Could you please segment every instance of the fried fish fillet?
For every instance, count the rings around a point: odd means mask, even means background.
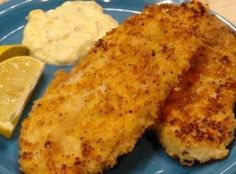
[[[167,153],[171,156],[179,158],[181,163],[185,165],[192,165],[195,161],[204,162],[215,159],[221,159],[227,156],[229,152],[227,147],[234,137],[236,122],[233,110],[236,99],[236,34],[214,17],[209,15],[208,20],[209,26],[207,26],[207,31],[202,38],[204,43],[199,49],[193,62],[190,69],[181,77],[180,83],[176,86],[168,97],[161,111],[161,119],[157,124],[157,133],[161,142]]]
[[[35,102],[29,117],[23,122],[20,134],[20,157],[19,161],[21,169],[24,173],[45,174],[64,173],[68,174],[73,173],[81,174],[92,173],[100,173],[106,168],[114,166],[118,157],[131,151],[140,137],[149,126],[154,124],[159,108],[172,88],[177,82],[182,73],[190,67],[189,61],[193,58],[200,44],[200,38],[204,28],[206,15],[200,5],[195,10],[192,6],[152,5],[145,8],[144,12],[128,19],[122,25],[108,33],[103,39],[99,40],[87,56],[68,73],[61,71],[57,72],[55,78],[41,99]]]

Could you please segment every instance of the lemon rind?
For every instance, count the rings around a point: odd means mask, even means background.
[[[18,56],[29,55],[29,50],[26,46],[22,45],[17,45],[18,44],[14,45],[6,45],[0,46],[0,62],[4,61],[10,58]]]

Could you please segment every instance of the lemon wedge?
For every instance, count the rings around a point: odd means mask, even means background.
[[[27,47],[22,45],[1,45],[0,48],[0,62],[1,62],[9,58],[17,56],[25,55],[29,55],[29,51]]]
[[[0,133],[6,137],[10,138],[18,121],[20,116],[31,93],[35,87],[43,71],[44,67],[44,63],[36,59],[32,58],[28,56],[21,56],[17,57],[14,57],[0,63]]]

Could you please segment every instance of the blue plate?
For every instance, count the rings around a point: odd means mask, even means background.
[[[157,143],[154,135],[150,133],[146,133],[136,146],[133,152],[120,158],[116,167],[105,172],[107,174],[236,174],[236,143],[231,143],[231,151],[229,155],[226,159],[201,165],[196,165],[190,168],[181,166],[178,161],[167,156],[164,152],[160,144]],[[0,6],[0,45],[7,44],[20,43],[22,38],[22,30],[26,22],[25,18],[30,10],[38,8],[48,10],[57,6],[64,2],[63,0],[12,0]],[[17,161],[18,159],[18,140],[20,125],[19,123],[13,136],[10,140],[0,136],[0,174],[15,174],[20,173]],[[160,2],[156,0],[98,0],[99,4],[106,8],[106,12],[110,14],[120,22],[121,22],[127,17],[142,10],[145,4]],[[69,70],[71,66],[63,67],[51,66],[47,65],[43,75],[28,104],[20,121],[21,124],[23,117],[24,119],[29,111],[30,111],[33,101],[41,96],[52,79],[55,71],[61,68]],[[232,25],[222,18],[227,24]],[[171,2],[181,2],[177,0]]]

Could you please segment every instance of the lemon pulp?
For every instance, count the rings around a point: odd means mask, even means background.
[[[44,68],[44,64],[40,61],[30,57],[26,56],[22,56],[18,57],[15,57],[7,60],[0,63],[0,121],[0,134],[10,138],[14,129],[23,110],[29,96],[36,85],[42,72]]]

